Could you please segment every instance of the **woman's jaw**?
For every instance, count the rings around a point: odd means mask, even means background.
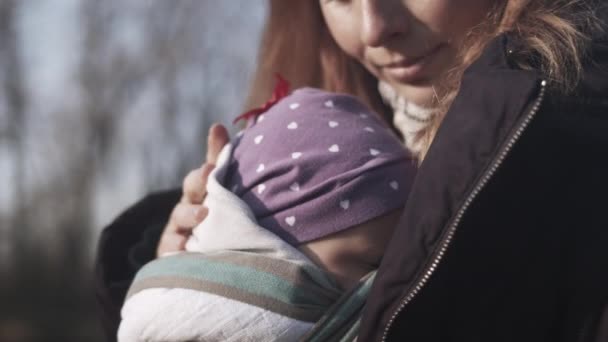
[[[395,62],[383,64],[370,63],[366,63],[367,69],[380,80],[385,82],[392,86],[395,91],[401,96],[419,105],[426,106],[432,106],[436,105],[441,88],[440,84],[446,72],[454,62],[456,53],[452,47],[446,43],[438,43],[425,54],[420,57],[407,59],[397,57]]]
[[[442,57],[448,48],[446,43],[441,43],[435,45],[423,54],[419,56],[411,57],[399,56],[393,57],[391,62],[375,65],[381,75],[384,79],[392,81],[396,83],[413,84],[411,85],[429,83],[436,76],[438,67],[440,67],[439,63],[442,62]]]

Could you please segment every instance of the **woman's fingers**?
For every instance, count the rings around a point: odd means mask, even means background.
[[[179,202],[175,207],[171,215],[170,222],[176,226],[176,233],[187,234],[207,216],[208,209],[201,205]]]
[[[171,227],[169,224],[161,237],[158,246],[156,253],[157,257],[161,257],[165,254],[172,253],[184,250],[186,242],[188,237],[184,235],[175,233],[169,233]]]
[[[164,230],[158,245],[157,252],[157,256],[162,256],[163,254],[181,251],[184,250],[186,242],[191,233],[192,229],[206,217],[208,212],[207,208],[200,205],[185,203],[178,203],[175,207],[171,215],[169,222]]]
[[[183,191],[182,202],[194,204],[201,204],[206,194],[206,186],[209,175],[215,166],[207,163],[202,166],[201,168],[190,171],[188,175],[184,178],[182,190]]]
[[[209,175],[214,168],[221,150],[228,142],[228,133],[225,127],[220,124],[213,124],[209,131],[207,154],[207,162],[200,168],[192,171],[184,178],[182,202],[197,204],[201,204],[206,194],[206,186]]]
[[[213,124],[209,130],[207,154],[206,163],[216,165],[219,154],[222,149],[229,141],[229,135],[227,129],[223,125],[219,124]]]
[[[201,168],[191,171],[184,179],[182,193],[183,191],[182,199],[174,208],[169,221],[164,230],[157,249],[157,256],[161,256],[165,254],[184,250],[186,242],[191,233],[192,229],[202,221],[207,216],[208,210],[201,205],[206,195],[206,186],[209,175],[214,168],[221,150],[228,143],[229,139],[228,133],[225,127],[219,124],[215,124],[209,129],[208,144],[206,162]]]

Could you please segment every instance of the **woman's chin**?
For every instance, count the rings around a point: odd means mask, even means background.
[[[418,105],[425,107],[431,107],[437,105],[437,95],[436,90],[430,82],[421,82],[418,84],[392,84],[392,85],[397,93],[404,98]]]

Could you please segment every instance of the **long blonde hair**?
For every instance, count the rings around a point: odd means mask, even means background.
[[[584,59],[592,39],[602,28],[595,13],[595,0],[497,0],[494,8],[480,25],[472,29],[463,45],[460,64],[446,74],[443,95],[438,99],[439,113],[429,127],[418,136],[424,147],[418,158],[423,159],[439,126],[459,88],[462,73],[481,53],[489,41],[506,31],[515,35],[521,43],[521,49],[515,52],[513,58],[521,68],[538,70],[559,89],[566,93],[575,89],[581,77]],[[256,107],[269,98],[273,85],[273,75],[276,71],[286,77],[294,87],[311,86],[337,92],[353,94],[390,122],[391,111],[382,101],[377,89],[377,80],[358,62],[344,53],[335,42],[324,21],[318,0],[269,0],[270,9],[258,56],[258,67],[251,86],[247,103],[247,107]]]

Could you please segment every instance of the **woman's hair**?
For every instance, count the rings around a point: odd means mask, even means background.
[[[522,69],[536,69],[564,93],[572,91],[581,79],[583,62],[593,36],[602,30],[595,9],[602,0],[496,0],[493,10],[489,12],[486,19],[469,33],[461,51],[461,63],[446,74],[441,97],[437,99],[439,112],[430,126],[418,136],[425,147],[418,158],[423,159],[446,112],[458,91],[463,71],[478,57],[488,42],[501,33],[509,32],[517,38],[519,50],[513,52],[513,59]],[[279,73],[289,80],[294,88],[308,86],[355,95],[390,122],[391,111],[383,102],[377,88],[377,80],[358,62],[344,53],[336,43],[330,33],[322,15],[319,2],[315,0],[269,0],[270,9],[258,56],[258,65],[246,104],[248,108],[257,107],[270,97],[274,83],[274,73]]]
[[[583,65],[588,54],[593,40],[604,33],[604,25],[597,16],[602,0],[499,0],[483,22],[470,31],[461,50],[460,64],[448,72],[443,83],[445,89],[438,101],[438,112],[433,121],[418,137],[424,147],[418,157],[420,161],[424,158],[441,123],[458,92],[464,70],[480,56],[485,46],[494,38],[503,33],[509,33],[517,42],[515,50],[509,51],[511,61],[522,69],[538,71],[558,91],[565,94],[573,92],[583,76]]]
[[[291,83],[293,89],[306,86],[319,88],[329,91],[354,95],[389,122],[391,115],[389,107],[384,104],[377,89],[377,80],[360,63],[344,53],[332,37],[325,23],[318,0],[269,0],[269,11],[260,47],[257,66],[246,103],[247,109],[259,106],[269,99],[275,82],[275,73],[279,73]]]

